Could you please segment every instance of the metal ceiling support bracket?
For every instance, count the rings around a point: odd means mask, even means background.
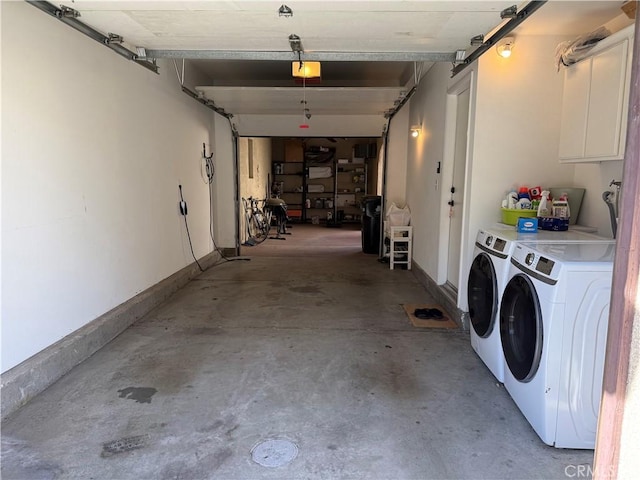
[[[414,85],[406,94],[396,105],[394,101],[394,107],[383,114],[385,118],[392,119],[395,115],[408,101],[415,92],[417,88],[417,85]]]
[[[124,40],[122,36],[117,34],[109,33],[106,42],[108,45],[115,44],[121,44],[125,41]]]
[[[454,77],[478,59],[483,54],[497,44],[498,41],[507,36],[533,13],[543,6],[549,0],[538,0],[530,2],[518,12],[514,18],[512,18],[505,24],[501,28],[465,59],[463,63],[456,65],[452,70],[452,77]]]
[[[284,4],[279,8],[278,12],[279,16],[288,18],[293,16],[293,12],[291,8]]]
[[[70,7],[69,7],[62,5],[59,11],[57,16],[59,17],[72,18],[77,18],[81,16],[79,11],[76,10]]]
[[[512,5],[511,7],[505,8],[505,9],[501,11],[500,16],[501,19],[510,18],[515,18],[517,15],[517,5]]]
[[[480,34],[475,36],[470,39],[470,45],[473,46],[479,46],[483,44],[484,42],[484,34]]]
[[[107,47],[122,56],[158,74],[158,68],[155,60],[149,61],[145,59],[141,59],[133,52],[121,45],[122,37],[114,34],[107,36],[78,20],[80,13],[71,8],[63,6],[59,8],[52,4],[46,1],[36,0],[26,0],[26,2],[57,19],[69,26]]]
[[[183,58],[182,62],[182,66],[181,73],[179,72],[177,64],[175,60],[173,61],[176,72],[179,82],[181,86],[184,86],[185,72],[185,61]],[[203,92],[198,92],[200,98],[202,98],[204,94]]]
[[[306,61],[353,61],[380,62],[388,61],[407,62],[454,62],[456,53],[445,52],[315,52],[304,52]],[[277,61],[291,61],[291,52],[285,51],[233,51],[211,50],[160,50],[146,49],[147,57],[152,58],[165,58],[205,60],[254,60]]]
[[[300,37],[299,36],[295,34],[291,34],[288,38],[291,49],[294,52],[300,53],[304,51],[303,48]]]
[[[181,89],[182,91],[200,103],[214,111],[227,119],[231,119],[233,116],[233,114],[227,113],[224,109],[215,106],[214,102],[202,96],[186,87],[182,84]]]

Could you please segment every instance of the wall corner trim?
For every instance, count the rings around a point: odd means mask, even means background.
[[[90,322],[11,369],[0,375],[0,417],[4,419],[16,411],[79,364],[98,351],[134,323],[163,302],[171,295],[201,273],[194,262]],[[199,259],[200,264],[206,269],[212,266],[220,259],[220,255],[214,251]]]

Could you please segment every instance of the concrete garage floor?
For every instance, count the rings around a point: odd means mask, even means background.
[[[4,422],[2,426],[2,479],[146,479],[543,479],[576,477],[578,466],[591,463],[593,451],[560,450],[545,446],[470,347],[467,332],[413,328],[400,304],[430,302],[429,296],[409,271],[391,271],[374,256],[361,253],[359,231],[296,225],[287,241],[270,241],[244,250],[252,259],[221,264],[204,273]],[[267,439],[291,441],[298,449],[296,458],[281,467],[266,467],[252,461],[252,448]],[[286,451],[262,450],[257,460],[277,462]]]

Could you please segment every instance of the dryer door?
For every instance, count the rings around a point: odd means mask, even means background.
[[[516,274],[508,283],[503,294],[500,309],[500,329],[503,351],[509,370],[518,381],[529,382],[537,372],[542,354],[543,324],[538,296],[531,281],[526,275]]]
[[[496,322],[498,302],[498,289],[495,269],[492,261],[487,253],[480,253],[475,258],[471,266],[468,279],[468,287],[467,291],[470,320],[475,333],[480,337],[485,338],[490,335]]]

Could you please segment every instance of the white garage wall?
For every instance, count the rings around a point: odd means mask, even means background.
[[[406,199],[412,213],[413,235],[413,259],[432,279],[437,280],[438,257],[443,254],[439,250],[440,228],[440,219],[441,175],[436,173],[438,162],[442,162],[443,168],[447,90],[449,83],[451,64],[441,63],[433,66],[422,79],[418,88],[410,101],[409,125],[422,125],[420,136],[416,138],[409,137],[408,126],[406,132],[408,143],[407,187]]]
[[[196,256],[201,257],[212,250],[209,234],[208,189],[201,175],[202,143],[213,144],[213,113],[180,92],[172,65],[162,63],[160,76],[128,61],[24,2],[2,2],[2,372],[7,370],[192,262],[182,217],[178,213],[178,184],[182,184],[189,207],[189,226]]]
[[[618,161],[610,161],[594,163],[576,164],[573,186],[585,188],[586,190],[581,207],[578,219],[578,224],[590,226],[597,228],[599,235],[611,238],[613,237],[609,212],[608,208],[602,198],[602,193],[608,190],[616,192],[615,187],[609,185],[612,180],[620,181],[622,179],[623,165],[623,160]]]
[[[404,207],[406,203],[407,181],[407,161],[408,157],[407,146],[408,148],[407,139],[409,135],[409,108],[403,108],[391,120],[388,138],[387,153],[386,151],[387,159],[385,212],[393,202],[400,207]]]
[[[483,225],[500,220],[500,201],[509,190],[522,185],[531,186],[540,185],[544,187],[564,183],[571,187],[574,173],[574,166],[559,164],[558,151],[563,77],[554,64],[555,47],[565,38],[551,37],[519,37],[511,59],[503,59],[492,51],[482,56],[479,62],[475,127],[472,188],[471,227],[474,232]]]
[[[236,223],[237,213],[235,208],[237,183],[236,176],[236,161],[235,140],[232,133],[229,120],[219,115],[214,115],[214,126],[215,134],[213,150],[214,154],[215,175],[213,185],[214,193],[213,200],[214,222],[214,236],[217,248],[233,248],[237,246],[236,235]]]

